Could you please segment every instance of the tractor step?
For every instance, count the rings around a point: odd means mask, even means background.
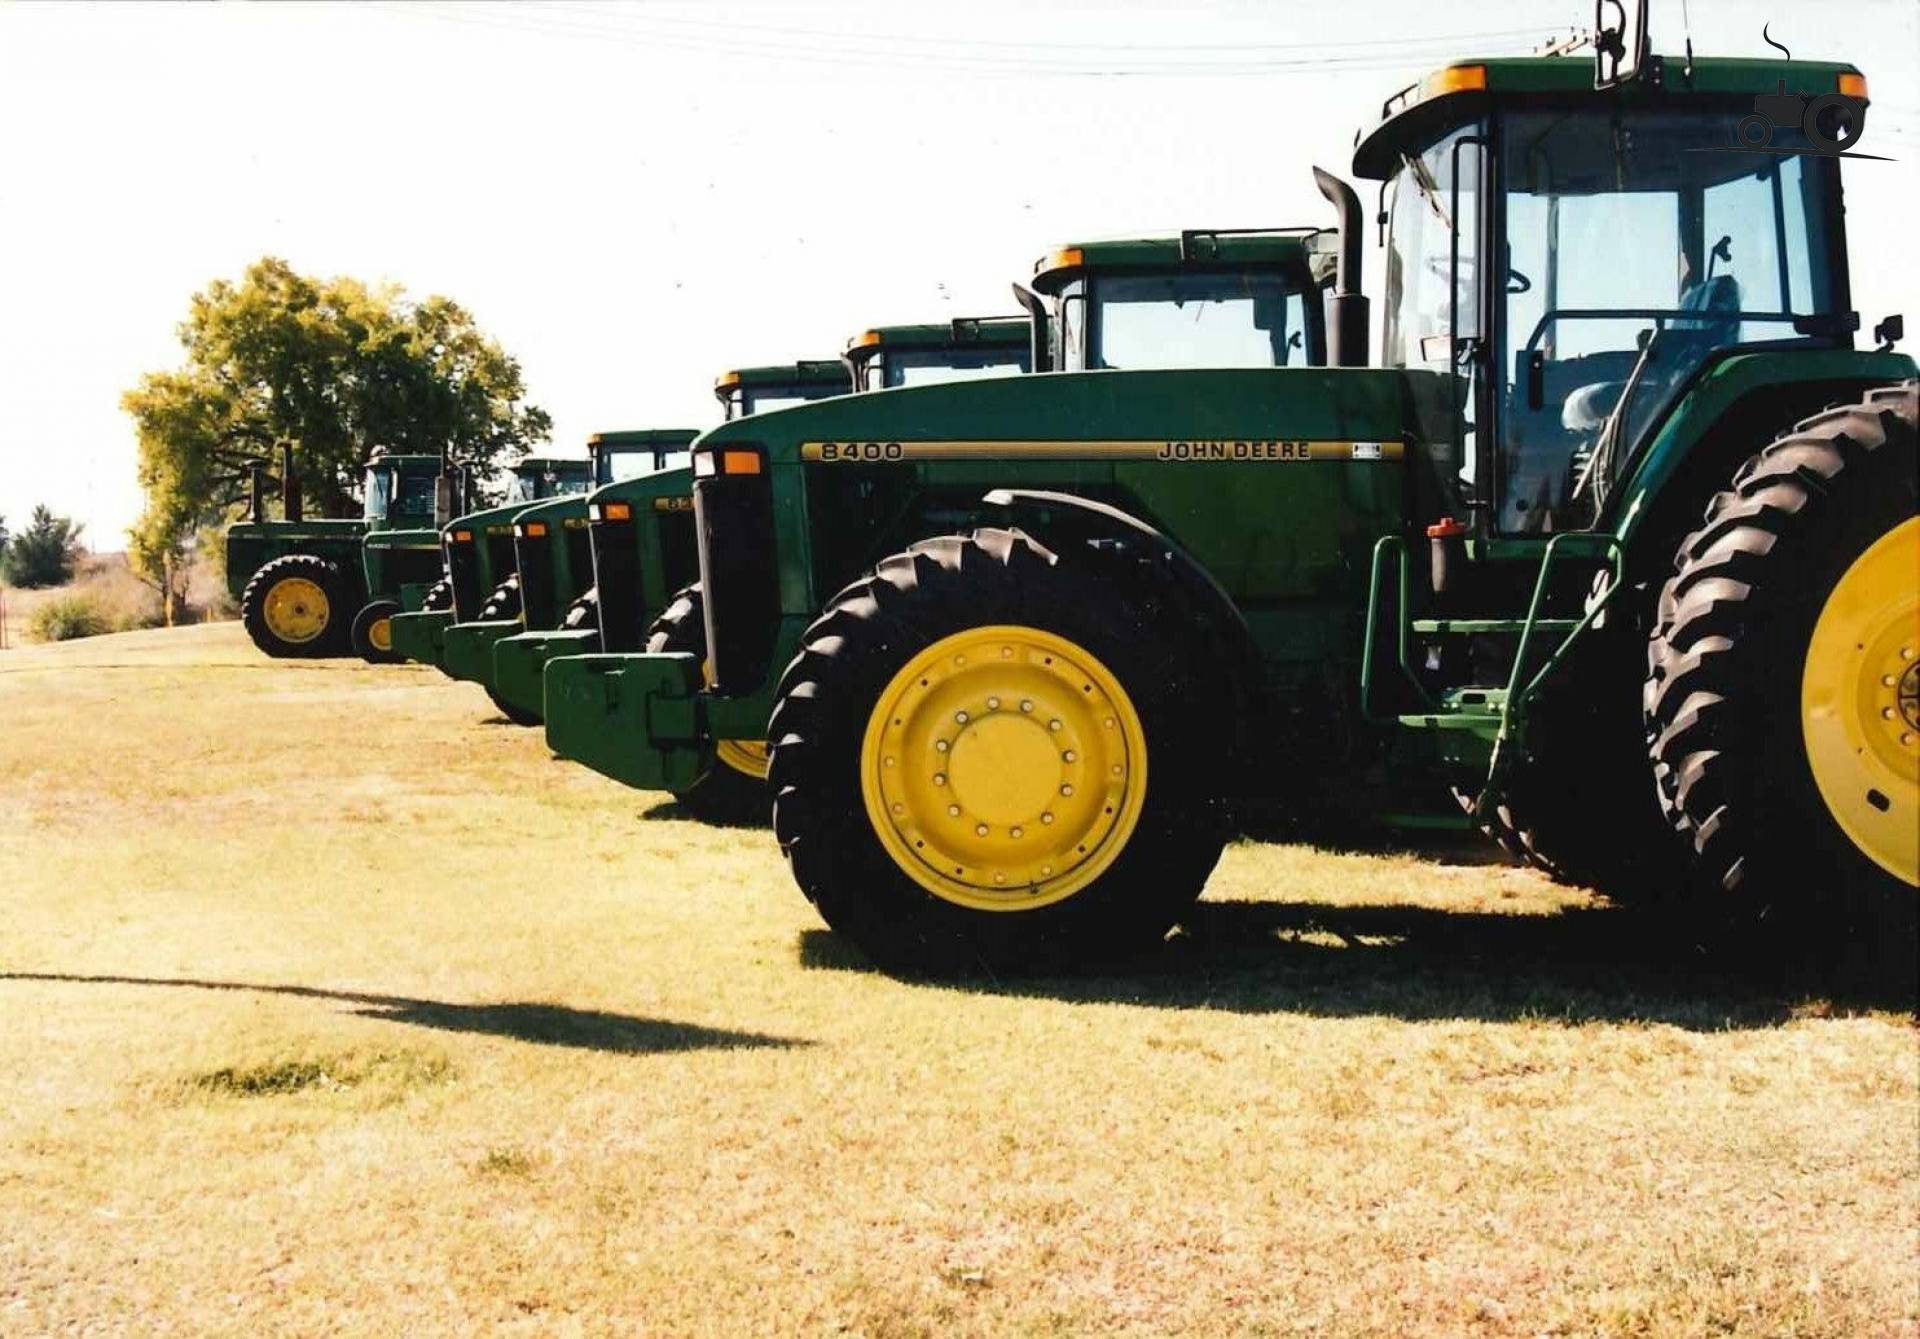
[[[1410,621],[1411,632],[1422,634],[1521,634],[1530,626],[1527,619],[1416,619]],[[1532,621],[1531,626],[1538,631],[1571,632],[1581,620],[1539,618]]]

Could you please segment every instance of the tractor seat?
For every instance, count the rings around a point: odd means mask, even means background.
[[[1561,415],[1561,426],[1570,432],[1587,433],[1597,430],[1605,423],[1626,384],[1623,379],[1592,383],[1577,388],[1569,394],[1563,404]]]

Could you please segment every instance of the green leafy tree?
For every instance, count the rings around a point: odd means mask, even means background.
[[[70,581],[81,551],[80,535],[82,529],[69,518],[55,516],[46,506],[35,506],[26,529],[7,540],[4,551],[6,580],[22,589],[62,585]]]
[[[178,332],[186,357],[179,369],[149,373],[122,398],[138,432],[138,474],[147,506],[129,536],[129,563],[167,598],[170,622],[196,532],[235,516],[246,495],[251,460],[264,459],[277,471],[281,443],[291,444],[304,498],[315,515],[357,514],[364,463],[376,446],[399,452],[440,453],[485,478],[549,437],[551,420],[543,410],[525,403],[521,367],[455,302],[437,295],[415,302],[395,285],[370,286],[351,278],[315,279],[298,273],[284,261],[269,256],[252,265],[238,284],[218,279],[196,295]]]

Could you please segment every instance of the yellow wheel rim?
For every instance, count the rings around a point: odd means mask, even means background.
[[[381,616],[370,625],[367,633],[369,644],[376,650],[383,653],[390,652],[392,644],[390,616]]]
[[[1920,518],[1912,518],[1887,531],[1849,567],[1828,597],[1817,620],[1805,660],[1801,699],[1804,735],[1810,766],[1820,793],[1839,826],[1865,855],[1903,881],[1920,887]]]
[[[1145,730],[1124,688],[1095,656],[1065,638],[1031,627],[998,625],[966,630],[933,643],[895,674],[874,706],[861,748],[861,784],[867,814],[887,854],[919,885],[946,901],[977,911],[1019,911],[1058,903],[1091,885],[1123,851],[1139,820],[1148,782]]]
[[[765,741],[754,741],[722,739],[716,742],[715,751],[718,760],[730,768],[754,778],[763,780],[767,777],[769,768],[768,749]]]
[[[263,608],[264,621],[269,631],[281,641],[292,644],[304,644],[320,636],[328,626],[330,618],[330,604],[325,592],[313,581],[299,577],[286,577],[275,583],[266,593]]]

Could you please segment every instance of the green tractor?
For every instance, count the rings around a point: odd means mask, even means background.
[[[406,538],[431,529],[446,513],[441,456],[374,453],[367,463],[363,516],[356,518],[307,519],[290,446],[282,449],[282,519],[267,517],[264,461],[253,463],[249,518],[229,527],[225,537],[227,580],[248,635],[261,650],[274,657],[324,657],[375,645],[387,636],[384,616],[370,611],[420,606],[439,568],[438,547],[429,541],[422,554]]]
[[[494,641],[488,688],[493,699],[510,721],[531,725],[543,720],[543,672],[546,661],[555,655],[600,649],[600,599],[595,573],[593,534],[606,519],[620,525],[631,519],[632,501],[620,502],[617,496],[632,488],[641,500],[642,514],[633,527],[641,545],[686,573],[694,570],[690,474],[684,452],[696,433],[692,430],[659,430],[660,438],[677,446],[657,469],[612,471],[597,481],[576,522],[584,527],[585,562],[570,562],[566,581],[551,594],[549,608],[563,611],[556,622],[524,627]],[[847,392],[847,370],[839,363],[820,360],[728,371],[717,380],[713,391],[728,418],[756,412],[762,404],[784,406]],[[615,490],[611,517],[602,517],[597,504],[601,488]],[[518,545],[523,562],[528,552],[523,535]]]
[[[612,431],[589,438],[590,486],[522,508],[511,517],[512,558],[498,589],[476,618],[453,623],[442,632],[443,668],[451,677],[481,684],[502,714],[514,724],[531,725],[540,721],[539,702],[511,693],[495,669],[498,646],[517,635],[577,626],[594,611],[592,559],[588,530],[587,496],[591,490],[678,467],[684,473],[695,429]]]
[[[1790,127],[1759,149],[1736,133],[1755,98],[1784,86],[1825,107],[1830,139],[1864,116],[1865,80],[1852,65],[1779,60],[1647,59],[1633,78],[1597,80],[1599,61],[1549,55],[1462,62],[1395,96],[1355,148],[1354,172],[1384,182],[1389,229],[1381,365],[1366,367],[1360,207],[1350,188],[1318,174],[1342,215],[1326,368],[1228,366],[1264,329],[1257,300],[1205,295],[1153,319],[1080,264],[1050,274],[1064,374],[865,395],[722,426],[696,444],[693,464],[708,652],[558,660],[548,667],[548,734],[638,785],[681,785],[718,738],[769,738],[775,829],[797,882],[830,924],[886,963],[915,966],[1071,960],[1161,935],[1200,893],[1243,801],[1380,810],[1396,785],[1458,790],[1481,823],[1548,868],[1630,902],[1679,895],[1687,905],[1818,929],[1868,931],[1908,960],[1920,875],[1920,519],[1916,519],[1916,371],[1891,318],[1858,350],[1838,158]],[[1154,371],[1153,350],[1198,329],[1218,337],[1218,366]]]
[[[512,464],[507,500],[497,506],[456,516],[439,530],[443,585],[432,591],[420,609],[388,613],[389,658],[433,664],[449,674],[443,637],[452,624],[488,617],[517,616],[518,588],[511,578],[513,567],[512,518],[531,504],[560,495],[584,493],[591,485],[591,462],[573,457],[527,456]],[[512,605],[512,615],[499,612]]]
[[[1269,367],[1325,362],[1322,295],[1335,275],[1332,235],[1311,228],[1239,231],[1194,230],[1173,236],[1080,243],[1055,250],[1036,265],[1032,288],[1015,285],[1030,317],[941,326],[888,327],[857,336],[847,356],[860,386],[894,388],[837,402],[867,410],[914,405],[923,394],[960,395],[980,370],[1104,366],[1114,357],[1152,366],[1195,366],[1222,359]],[[636,569],[654,588],[602,609],[603,645],[551,658],[546,672],[547,740],[556,753],[636,787],[668,790],[696,805],[711,791],[732,814],[765,813],[763,737],[767,703],[735,710],[718,696],[701,700],[701,717],[648,733],[648,704],[668,701],[632,672],[657,673],[661,655],[692,654],[704,665],[707,627],[693,553],[686,555],[687,583],[651,624],[657,593],[676,591],[676,570],[642,553]],[[955,499],[941,494],[874,486],[887,478],[829,472],[813,506],[837,508],[792,519],[831,564],[849,561],[831,550],[842,542],[881,552],[900,535],[921,534]],[[766,637],[790,656],[808,619],[766,607]],[[1117,298],[1098,339],[1085,316],[1088,284],[1110,285]],[[609,565],[629,562],[596,521],[595,550],[604,588]],[[758,451],[708,459],[730,472],[759,468],[770,457]],[[925,340],[942,338],[951,367],[927,366]],[[849,445],[846,455],[836,446],[827,457],[842,472],[869,448]],[[715,440],[742,432],[757,441],[747,421],[710,433]],[[815,597],[807,586],[781,595],[787,607]],[[855,481],[845,493],[824,491],[831,477]],[[994,454],[1020,455],[1031,446],[1012,440]],[[972,351],[980,338],[998,343],[995,355]],[[992,382],[999,393],[1031,377]],[[978,510],[977,488],[960,505]],[[827,590],[805,612],[817,612]],[[701,562],[722,561],[711,549]]]

